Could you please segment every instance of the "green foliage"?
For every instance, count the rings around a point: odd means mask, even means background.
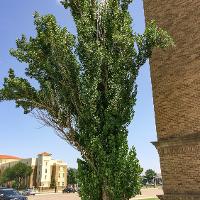
[[[12,184],[12,188],[17,189],[19,188],[18,183],[15,182],[17,181],[13,181]]]
[[[10,181],[14,180],[14,174],[12,168],[6,168],[3,172],[0,178],[0,184],[4,184]]]
[[[51,177],[50,189],[51,188],[55,188],[56,187],[56,183],[55,178]]]
[[[67,172],[67,184],[69,185],[73,185],[77,184],[77,173],[78,173],[77,169],[71,168],[69,168]]]
[[[4,184],[8,182],[13,181],[14,185],[17,189],[24,187],[25,187],[24,183],[25,179],[26,178],[30,176],[32,172],[32,168],[29,166],[23,163],[20,162],[13,166],[14,167],[7,168],[4,170],[0,180],[1,183]]]
[[[146,180],[145,176],[141,176],[141,182],[142,186],[146,186],[147,182],[147,178]]]
[[[156,176],[156,172],[154,170],[150,169],[148,169],[147,171],[146,169],[145,176],[145,177],[148,183],[151,183],[152,182],[154,177]]]
[[[139,163],[136,157],[135,149],[133,147],[128,153],[128,147],[126,144],[121,150],[118,156],[114,152],[108,156],[102,157],[102,161],[99,164],[99,169],[100,173],[95,172],[87,162],[80,160],[78,161],[79,173],[78,179],[80,188],[81,188],[80,192],[81,194],[82,200],[95,199],[102,199],[102,196],[105,196],[104,192],[109,195],[109,199],[118,200],[124,199],[128,199],[133,196],[139,193],[140,189],[140,181],[138,176],[142,171],[139,165]],[[103,187],[105,191],[102,191],[102,185]],[[91,182],[93,184],[87,184]]]
[[[83,159],[78,161],[79,170],[78,174],[82,200],[126,200],[138,193],[140,187],[139,178],[141,171],[134,147],[129,151],[127,139],[128,132],[127,127],[130,123],[134,114],[133,106],[135,105],[137,89],[135,81],[140,68],[150,56],[154,47],[166,48],[174,43],[167,33],[156,26],[155,22],[149,23],[143,35],[135,34],[132,29],[132,20],[127,8],[133,0],[106,0],[102,1],[90,0],[63,0],[64,7],[70,9],[77,28],[77,36],[71,34],[66,29],[57,25],[55,17],[51,15],[41,16],[36,12],[34,16],[37,34],[35,38],[31,37],[27,39],[24,35],[17,41],[17,49],[9,52],[20,61],[28,64],[25,72],[27,77],[37,80],[39,88],[32,86],[28,79],[16,77],[13,70],[9,70],[9,75],[4,82],[4,86],[0,91],[0,100],[14,100],[17,106],[23,108],[25,113],[34,112],[35,116],[40,119],[47,125],[53,127],[59,136],[68,142],[81,153]]]

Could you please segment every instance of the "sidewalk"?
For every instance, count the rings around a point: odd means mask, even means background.
[[[157,198],[157,196],[147,196],[139,195],[141,196],[136,196],[136,197],[129,199],[132,200],[144,200]]]
[[[54,192],[45,193],[47,192],[37,194],[34,196],[33,197],[31,196],[28,197],[29,200],[63,200],[80,200],[80,198],[78,194],[76,193],[68,193],[62,194],[60,190],[58,193],[52,193]],[[129,199],[132,200],[137,200],[144,199],[157,198],[156,194],[157,195],[159,195],[163,194],[162,188],[143,188],[145,189],[141,189],[141,191],[142,195],[137,195],[136,197]]]
[[[152,198],[157,198],[157,195],[162,195],[163,193],[163,192],[162,188],[143,188],[145,189],[141,189],[141,191],[142,195],[138,195],[135,197],[130,200],[133,200],[145,199]]]

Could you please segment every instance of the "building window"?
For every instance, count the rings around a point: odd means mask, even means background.
[[[48,164],[48,162],[46,162],[46,167]]]
[[[47,173],[47,169],[45,169],[45,173]]]
[[[60,172],[59,174],[59,179],[60,177]]]
[[[64,179],[65,175],[63,172],[63,177]]]
[[[47,179],[47,175],[45,175],[45,181]]]
[[[66,185],[64,184],[66,183],[62,182],[62,186]]]

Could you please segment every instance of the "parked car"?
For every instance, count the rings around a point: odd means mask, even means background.
[[[0,200],[28,200],[28,198],[22,195],[18,192],[15,190],[11,188],[0,188]]]
[[[65,187],[67,188],[63,189],[63,193],[75,193],[77,191],[75,189],[70,187]]]
[[[32,189],[27,189],[23,191],[22,190],[22,195],[26,196],[35,195],[36,193],[36,191]]]

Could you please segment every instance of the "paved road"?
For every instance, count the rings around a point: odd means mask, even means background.
[[[80,200],[80,196],[79,198],[78,194],[74,193],[76,194],[56,194],[52,193],[54,194],[43,194],[39,195],[31,196],[27,199],[32,200]]]
[[[31,200],[81,200],[77,193],[73,194],[68,194],[56,193],[58,194],[53,193],[51,194],[41,194],[34,196],[29,197],[28,199]],[[162,189],[158,188],[152,188],[148,189],[141,189],[142,195],[138,195],[137,197],[130,199],[132,200],[148,198],[153,198],[157,195],[163,194],[163,193]]]

